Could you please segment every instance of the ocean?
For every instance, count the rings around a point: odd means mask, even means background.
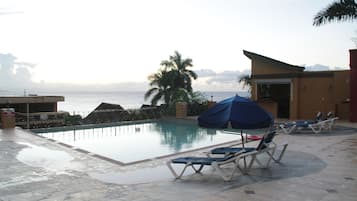
[[[48,93],[44,94],[42,93],[37,95],[56,95],[65,97],[65,102],[58,102],[58,111],[66,111],[72,114],[79,114],[85,116],[95,109],[99,104],[103,102],[108,103],[117,104],[121,105],[124,109],[135,109],[140,108],[142,104],[150,104],[150,99],[145,102],[144,97],[145,91],[126,92],[120,91],[115,92],[111,91],[109,92],[64,92]],[[202,92],[208,100],[219,101],[233,96],[237,94],[241,96],[246,96],[249,94],[246,92],[235,92],[231,91],[229,92]]]
[[[55,91],[51,92],[47,91],[38,92],[34,93],[39,96],[65,96],[65,102],[58,102],[58,111],[66,111],[72,114],[79,114],[82,116],[86,116],[98,106],[102,102],[121,105],[125,109],[136,109],[140,108],[142,104],[150,104],[150,99],[145,102],[144,97],[145,91],[92,91]],[[241,96],[247,97],[249,93],[245,91],[226,91],[216,92],[204,91],[203,94],[208,100],[219,101],[233,96],[237,94]],[[22,96],[25,92],[17,91],[0,91],[0,96]]]

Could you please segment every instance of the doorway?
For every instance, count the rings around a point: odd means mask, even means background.
[[[268,99],[273,101],[277,103],[277,118],[289,118],[290,114],[290,83],[281,83],[283,84],[277,83],[260,83],[262,84],[258,84],[258,99],[262,100],[263,99]]]

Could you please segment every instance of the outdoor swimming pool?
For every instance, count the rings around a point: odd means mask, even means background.
[[[201,128],[192,123],[175,122],[165,121],[154,121],[129,125],[125,125],[97,128],[91,128],[74,130],[60,131],[41,133],[37,133],[38,135],[64,143],[90,152],[99,155],[124,163],[130,163],[172,154],[180,152],[192,150],[221,143],[228,142],[241,139],[237,132],[237,136],[231,132],[220,130]]]

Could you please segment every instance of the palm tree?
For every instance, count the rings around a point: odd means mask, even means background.
[[[177,89],[180,88],[186,89],[188,92],[192,92],[192,80],[190,79],[197,79],[197,74],[193,71],[186,68],[191,67],[192,67],[192,59],[188,58],[184,59],[183,60],[181,54],[177,51],[175,51],[173,56],[169,56],[169,60],[165,60],[161,62],[161,65],[165,67],[165,70],[174,71],[176,75],[172,81],[173,81],[173,88]]]
[[[340,1],[332,3],[326,8],[322,10],[315,15],[313,25],[318,26],[322,25],[323,24],[335,21],[342,21],[353,20],[357,19],[357,5],[355,1],[356,0],[340,0]]]
[[[249,91],[252,85],[252,81],[250,75],[244,75],[240,77],[239,78],[238,83],[242,83],[243,84],[243,88],[245,87],[249,87]]]
[[[150,82],[149,84],[152,88],[148,90],[145,94],[144,98],[146,100],[151,96],[153,95],[151,102],[152,105],[156,105],[162,98],[166,104],[169,104],[171,100],[172,95],[172,83],[173,73],[165,70],[161,70],[157,73],[149,76],[149,78],[148,78]]]
[[[145,100],[152,96],[151,104],[156,105],[159,101],[163,99],[166,104],[170,105],[178,101],[185,101],[190,100],[190,95],[192,92],[192,83],[191,78],[195,79],[198,77],[194,71],[187,69],[188,67],[192,67],[192,59],[188,58],[183,60],[181,54],[176,51],[174,55],[169,57],[169,60],[165,60],[160,63],[164,68],[157,73],[149,76],[149,84],[152,88],[148,90],[145,94]]]

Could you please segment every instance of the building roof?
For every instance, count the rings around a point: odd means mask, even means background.
[[[311,77],[315,78],[318,77],[333,77],[335,72],[347,72],[351,70],[337,70],[335,71],[308,71],[292,73],[286,73],[274,74],[270,74],[252,75],[251,78],[254,79],[272,79],[291,78],[295,78],[300,77],[304,78]]]
[[[275,64],[277,64],[277,66],[287,68],[291,70],[303,72],[301,71],[304,71],[305,67],[298,66],[289,64],[281,61],[277,60],[261,55],[251,52],[244,50],[243,51],[244,55],[251,59],[252,60],[254,59]]]
[[[97,107],[86,117],[83,120],[84,123],[89,124],[107,123],[112,122],[117,122],[130,120],[130,115],[128,111],[124,110],[125,109],[121,106],[117,104],[103,103],[102,103]]]
[[[4,96],[0,97],[0,104],[14,104],[31,103],[49,103],[60,102],[64,101],[64,97],[62,96]]]
[[[113,109],[120,110],[124,110],[124,109],[121,105],[117,104],[106,103],[102,102],[101,104],[94,109],[95,111],[104,110],[115,110]]]
[[[252,75],[252,79],[274,79],[289,78],[306,77],[333,77],[333,72],[311,72],[305,73],[307,72],[303,72],[301,73],[290,73],[272,74],[266,74],[256,75]]]

